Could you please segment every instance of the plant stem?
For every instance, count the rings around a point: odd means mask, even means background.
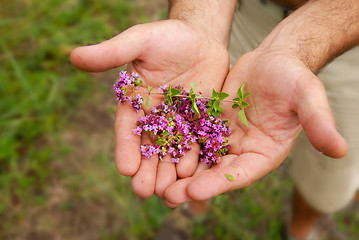
[[[196,96],[196,99],[207,99],[211,100],[213,98],[208,97]],[[189,96],[185,95],[176,95],[171,97],[184,97],[189,98]],[[234,101],[232,100],[221,100],[221,102],[227,102],[234,103]],[[150,94],[164,95],[162,94],[164,93],[156,92],[152,92]]]

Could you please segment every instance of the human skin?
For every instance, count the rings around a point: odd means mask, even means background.
[[[135,128],[136,121],[142,113],[136,114],[127,104],[118,106],[116,117],[116,165],[122,175],[133,176],[132,185],[134,190],[140,197],[147,197],[155,193],[164,198],[165,205],[172,207],[193,200],[205,200],[224,192],[244,187],[249,185],[277,167],[285,158],[299,133],[303,127],[312,144],[322,153],[335,158],[340,158],[346,154],[347,148],[345,141],[336,130],[334,121],[323,86],[314,73],[336,56],[357,44],[359,31],[359,12],[357,0],[340,0],[336,1],[322,0],[310,1],[298,9],[278,25],[265,39],[257,49],[241,57],[226,77],[228,70],[227,40],[235,1],[178,1],[172,1],[170,20],[136,26],[110,40],[95,46],[83,47],[74,50],[70,58],[75,66],[88,71],[102,71],[128,63],[128,71],[137,71],[142,77],[146,85],[157,87],[162,84],[181,85],[188,88],[191,81],[195,81],[198,90],[209,95],[212,88],[221,89],[233,96],[241,83],[246,82],[246,91],[252,92],[249,98],[250,106],[245,109],[250,125],[247,129],[228,106],[223,117],[231,120],[230,125],[233,131],[230,141],[232,148],[227,156],[221,158],[221,163],[211,168],[198,163],[198,146],[194,146],[194,151],[186,155],[176,167],[168,158],[161,162],[156,158],[141,161],[139,145],[150,141],[145,137],[141,138],[133,134],[131,129]],[[233,174],[235,181],[229,181],[224,174]]]
[[[186,2],[185,8],[190,12],[181,11],[184,1],[173,1],[169,20],[162,21],[134,26],[113,38],[96,45],[76,48],[71,54],[71,61],[78,68],[88,71],[103,71],[127,64],[127,70],[137,72],[142,78],[144,82],[144,95],[147,91],[147,86],[151,86],[155,89],[164,84],[175,86],[180,85],[186,88],[190,88],[190,83],[194,81],[196,86],[196,90],[201,91],[203,95],[210,95],[213,88],[220,91],[229,69],[229,57],[227,46],[232,17],[236,1],[208,1]],[[152,143],[147,135],[141,137],[133,134],[132,129],[136,128],[136,121],[150,110],[145,108],[138,113],[134,112],[130,104],[119,104],[117,107],[115,124],[116,140],[116,165],[120,173],[127,176],[132,176],[132,184],[134,192],[141,197],[149,197],[154,193],[162,197],[167,186],[176,181],[177,177],[183,178],[192,176],[197,169],[206,168],[203,164],[198,164],[199,146],[194,143],[191,151],[184,156],[179,164],[172,163],[170,157],[165,157],[163,161],[158,161],[158,156],[150,159],[142,159],[140,152],[140,144]],[[160,100],[151,96],[152,107]],[[194,10],[200,6],[200,10]]]
[[[224,192],[248,186],[278,166],[286,157],[299,133],[303,128],[312,144],[321,153],[334,158],[341,158],[347,153],[347,146],[345,141],[335,128],[335,122],[328,103],[324,87],[314,73],[335,57],[359,43],[359,3],[355,1],[344,0],[340,1],[317,0],[308,2],[293,13],[274,28],[257,49],[244,55],[238,60],[229,73],[222,90],[228,92],[231,96],[235,96],[235,89],[239,87],[242,82],[246,82],[246,91],[252,92],[249,98],[250,107],[246,108],[246,114],[250,125],[248,129],[237,120],[235,114],[231,113],[230,109],[226,109],[223,117],[231,120],[230,124],[233,132],[230,138],[231,148],[228,155],[221,158],[221,163],[189,178],[179,180],[169,186],[166,190],[164,198],[167,206],[174,207],[185,202],[196,200],[205,200]],[[234,177],[234,181],[229,181],[224,174],[230,174]]]

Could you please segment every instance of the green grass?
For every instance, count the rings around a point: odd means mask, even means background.
[[[112,124],[115,104],[111,92],[111,83],[116,77],[114,72],[97,75],[89,74],[75,69],[69,61],[69,53],[75,47],[99,42],[109,38],[135,23],[149,21],[150,17],[132,0],[53,0],[37,1],[15,0],[2,3],[0,10],[0,203],[0,239],[51,239],[58,235],[64,239],[152,239],[170,211],[164,206],[159,198],[140,199],[132,193],[130,178],[119,175],[113,163],[114,136]],[[278,170],[270,174],[249,188],[221,195],[213,199],[209,212],[204,217],[193,219],[193,239],[279,239],[279,231],[290,195],[292,184],[287,175]],[[345,211],[338,214],[336,219],[341,230],[350,233],[352,239],[357,239],[359,226],[358,213]],[[157,15],[163,19],[166,14],[166,9],[159,9]]]
[[[245,189],[240,190],[223,194],[214,198],[209,211],[205,219],[195,225],[194,234],[196,239],[208,239],[210,235],[218,239],[280,239],[280,227],[285,223],[284,211],[287,211],[292,184],[288,178],[279,177],[277,170],[260,180],[260,181]]]
[[[76,70],[69,61],[69,52],[76,46],[94,43],[107,39],[135,23],[139,11],[132,1],[118,0],[101,1],[83,0],[58,0],[36,1],[15,0],[3,2],[0,11],[0,77],[1,81],[0,90],[0,192],[0,219],[4,221],[0,230],[24,218],[28,209],[45,201],[43,190],[51,173],[50,162],[60,158],[62,148],[66,148],[66,143],[59,141],[58,136],[65,127],[69,119],[94,91],[94,84],[89,79],[89,74]]]

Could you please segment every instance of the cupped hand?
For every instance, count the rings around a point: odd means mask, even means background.
[[[247,98],[250,105],[245,110],[249,124],[248,128],[238,119],[237,110],[232,110],[230,104],[224,106],[225,110],[224,119],[228,119],[232,133],[230,137],[231,148],[228,155],[222,157],[219,164],[207,170],[202,171],[189,178],[179,180],[172,184],[166,189],[164,197],[165,204],[171,208],[183,203],[194,200],[205,200],[228,191],[245,187],[250,185],[280,165],[286,157],[299,133],[303,128],[314,147],[320,152],[330,157],[337,158],[343,157],[347,150],[346,142],[336,130],[335,123],[327,99],[324,87],[318,78],[296,57],[292,54],[278,50],[272,51],[258,49],[242,56],[231,69],[226,80],[222,91],[229,93],[232,98],[236,98],[236,91],[242,83],[246,81],[245,90],[252,94]],[[233,181],[227,178],[226,174],[233,175]]]
[[[181,85],[189,90],[191,82],[195,82],[196,90],[200,91],[205,95],[209,95],[213,88],[219,90],[222,86],[229,69],[229,56],[226,47],[213,36],[190,24],[179,20],[168,20],[134,26],[111,39],[96,45],[81,47],[74,50],[71,55],[71,61],[78,68],[88,71],[103,71],[127,64],[127,71],[132,72],[137,72],[143,80],[143,91],[145,94],[148,85],[156,89],[162,85],[176,86]],[[116,165],[120,173],[127,176],[133,176],[132,185],[135,192],[142,197],[149,197],[155,192],[158,196],[163,196],[164,191],[170,183],[176,182],[177,177],[183,178],[190,176],[196,171],[200,146],[194,145],[192,151],[186,154],[176,166],[169,157],[160,162],[156,156],[150,159],[142,159],[140,152],[140,144],[151,143],[151,139],[145,135],[141,137],[134,134],[132,130],[136,128],[136,123],[139,117],[150,112],[147,108],[137,114],[128,103],[118,105],[116,113],[115,127],[116,137]],[[151,99],[151,105],[156,105],[161,100]]]

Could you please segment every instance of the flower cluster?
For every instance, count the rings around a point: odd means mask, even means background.
[[[132,92],[137,89],[142,85],[142,81],[138,75],[137,73],[133,73],[130,75],[125,71],[121,71],[119,74],[119,80],[113,85],[113,89],[117,97],[118,102],[120,103],[124,103],[127,101],[131,101],[131,104],[133,107],[137,112],[141,109],[141,105],[143,101],[143,98],[138,93],[135,97],[133,94],[129,96],[127,93],[132,89]]]
[[[179,87],[174,88],[181,91],[179,95],[172,97],[172,104],[166,99],[158,106],[151,109],[151,113],[139,119],[137,128],[134,129],[134,133],[140,135],[144,132],[148,132],[153,137],[154,143],[150,145],[141,146],[141,154],[149,158],[156,154],[162,159],[165,155],[170,154],[173,162],[178,163],[180,157],[184,156],[186,151],[190,150],[192,143],[197,142],[201,145],[200,156],[200,160],[208,164],[215,164],[219,162],[221,156],[225,155],[228,151],[230,147],[228,143],[228,136],[231,134],[229,128],[225,125],[221,119],[207,115],[207,109],[208,99],[196,99],[196,103],[200,114],[200,118],[192,109],[192,103],[188,98],[189,92]],[[159,89],[165,94],[169,89],[163,86]]]
[[[191,144],[197,142],[201,147],[199,160],[208,164],[216,164],[220,161],[220,157],[226,155],[230,147],[228,139],[231,131],[221,119],[208,114],[210,100],[207,98],[193,97],[193,87],[190,92],[179,86],[173,88],[165,86],[161,86],[159,90],[165,97],[161,104],[152,108],[150,114],[140,118],[137,123],[137,128],[132,131],[139,136],[147,132],[151,137],[153,143],[148,145],[141,145],[141,154],[147,158],[150,158],[157,154],[160,160],[166,155],[170,155],[174,163],[178,163],[181,157],[185,155],[185,152],[191,149]],[[141,84],[137,75],[129,75],[125,72],[120,72],[120,78],[114,86],[118,101],[122,103],[130,99],[133,107],[138,111],[143,100],[140,95],[134,96],[132,91],[132,97],[127,95],[129,85],[133,85],[133,90],[137,89]]]

